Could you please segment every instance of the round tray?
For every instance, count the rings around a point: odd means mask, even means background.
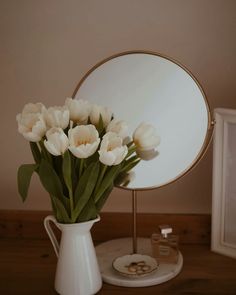
[[[124,276],[131,278],[138,278],[149,275],[158,269],[158,265],[157,261],[153,258],[147,255],[136,254],[132,254],[130,255],[125,255],[117,258],[113,261],[112,265],[115,271]]]
[[[124,238],[122,239],[112,240],[101,244],[96,247],[96,251],[99,265],[102,276],[104,282],[114,285],[128,287],[143,287],[155,285],[163,283],[173,278],[179,274],[182,268],[183,264],[183,258],[181,252],[179,252],[178,260],[176,264],[168,264],[160,263],[156,271],[146,276],[142,276],[134,278],[123,275],[116,271],[112,266],[113,261],[118,257],[126,255],[132,253],[132,238]],[[142,238],[138,238],[138,253],[145,255],[151,255],[151,244],[150,239]]]

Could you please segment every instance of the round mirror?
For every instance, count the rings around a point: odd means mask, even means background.
[[[141,122],[146,122],[155,126],[162,141],[158,147],[158,156],[148,161],[141,161],[133,170],[131,180],[125,189],[140,190],[156,188],[172,182],[182,176],[194,166],[203,154],[209,140],[209,131],[211,127],[211,118],[207,101],[204,93],[200,85],[190,72],[178,63],[164,56],[154,53],[138,51],[118,54],[99,63],[86,74],[80,82],[74,93],[74,98],[87,100],[110,108],[114,113],[114,117],[126,121],[130,128],[130,135]]]

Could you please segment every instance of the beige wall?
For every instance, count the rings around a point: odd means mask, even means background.
[[[236,73],[236,14],[236,1],[222,0],[110,0],[89,1],[75,0],[27,0],[0,0],[0,82],[2,106],[0,120],[1,135],[0,198],[0,209],[50,209],[48,197],[35,175],[31,186],[29,198],[23,206],[17,193],[16,180],[17,167],[22,163],[32,162],[27,142],[17,132],[15,116],[20,111],[25,103],[31,101],[41,101],[47,105],[62,104],[65,98],[71,95],[76,85],[85,72],[96,63],[104,58],[119,52],[135,49],[145,49],[160,52],[176,59],[192,71],[204,88],[212,108],[219,107],[236,108],[236,85],[235,81]],[[167,187],[139,194],[139,210],[145,212],[188,212],[203,213],[211,211],[211,185],[212,147],[196,169],[179,181]],[[106,211],[130,211],[130,193],[126,191],[114,190],[105,208]]]

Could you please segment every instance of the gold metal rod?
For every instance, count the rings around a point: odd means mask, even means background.
[[[137,191],[133,190],[132,191],[132,205],[133,221],[133,254],[136,254],[137,252]]]

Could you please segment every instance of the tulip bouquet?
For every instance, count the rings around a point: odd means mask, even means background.
[[[115,119],[111,110],[105,107],[92,104],[86,101],[67,98],[64,106],[47,108],[41,103],[30,103],[25,105],[22,112],[17,115],[18,131],[30,142],[30,146],[35,163],[21,165],[18,170],[18,189],[23,201],[26,199],[31,178],[34,171],[38,174],[42,184],[50,196],[53,211],[58,222],[67,223],[83,222],[96,218],[119,177],[128,172],[141,160],[143,154],[150,151],[154,151],[160,140],[154,127],[146,123],[141,123],[134,132],[132,140],[128,136],[128,127],[126,122]]]

